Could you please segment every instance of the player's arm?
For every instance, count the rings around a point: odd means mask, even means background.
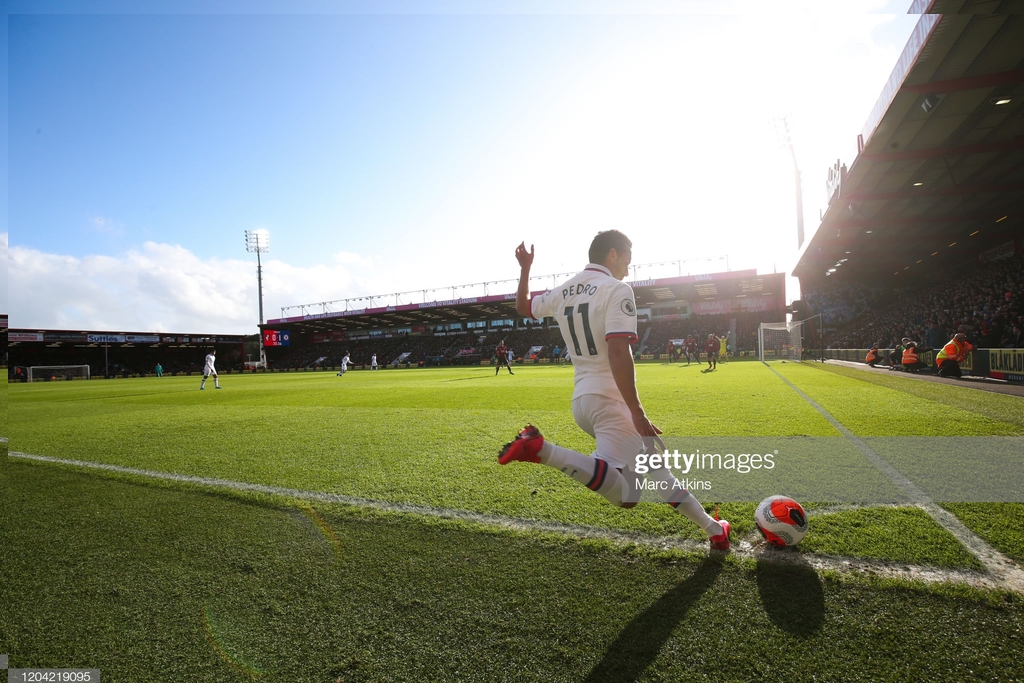
[[[641,436],[654,436],[661,433],[660,429],[653,425],[647,417],[641,404],[635,382],[635,374],[633,357],[628,337],[613,337],[608,340],[609,365],[617,387],[631,413],[634,425]]]
[[[516,249],[515,255],[521,267],[521,273],[516,298],[516,309],[518,314],[525,318],[532,318],[532,316],[529,294],[529,285],[530,271],[534,258],[534,247],[532,244],[528,252],[525,247],[525,242],[522,242]]]

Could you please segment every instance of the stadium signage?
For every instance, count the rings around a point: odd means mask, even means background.
[[[978,260],[981,262],[993,261],[1012,257],[1015,253],[1015,246],[1012,240],[983,252],[978,255]]]
[[[263,335],[263,342],[265,347],[275,347],[290,346],[290,331],[286,330],[264,330]]]
[[[159,335],[126,335],[126,341],[130,343],[159,343],[160,339]]]
[[[1024,381],[1024,349],[994,349],[989,351],[989,373],[994,378],[1015,381]]]
[[[87,341],[87,335],[79,333],[44,333],[44,337],[43,341],[54,342],[83,342]]]
[[[829,169],[826,182],[827,204],[831,203],[835,197],[841,194],[841,188],[842,180],[845,175],[845,166],[841,164],[841,160],[837,159],[834,165]]]
[[[43,333],[15,332],[10,332],[8,336],[8,341],[13,342],[41,342],[45,339]]]
[[[126,343],[126,335],[110,334],[89,334],[86,340],[90,343]]]

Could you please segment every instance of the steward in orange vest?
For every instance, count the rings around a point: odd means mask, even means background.
[[[938,375],[942,377],[949,377],[960,378],[962,374],[960,367],[960,363],[966,360],[968,353],[975,348],[966,340],[966,336],[962,333],[958,333],[939,352],[936,356],[936,362],[939,368]]]
[[[902,357],[902,364],[904,371],[913,372],[927,367],[927,364],[919,360],[918,350],[916,342],[910,341],[904,346]]]
[[[874,344],[868,352],[865,359],[866,364],[872,367],[880,360],[878,350],[878,345]]]

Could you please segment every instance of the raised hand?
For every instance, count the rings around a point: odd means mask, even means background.
[[[534,250],[534,245],[531,245],[529,252],[525,247],[525,242],[523,242],[516,248],[515,255],[522,269],[529,269],[532,265],[535,253]]]

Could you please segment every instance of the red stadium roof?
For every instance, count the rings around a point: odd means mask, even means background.
[[[263,328],[276,329],[290,327],[294,330],[316,331],[376,329],[412,326],[429,326],[465,320],[514,319],[519,317],[515,309],[515,293],[337,311],[327,311],[271,320]],[[730,272],[630,281],[639,308],[666,306],[686,302],[696,309],[703,302],[728,302],[705,312],[725,312],[751,310],[781,310],[785,303],[784,274],[757,275],[756,269]],[[544,290],[537,290],[530,295],[540,295]]]

